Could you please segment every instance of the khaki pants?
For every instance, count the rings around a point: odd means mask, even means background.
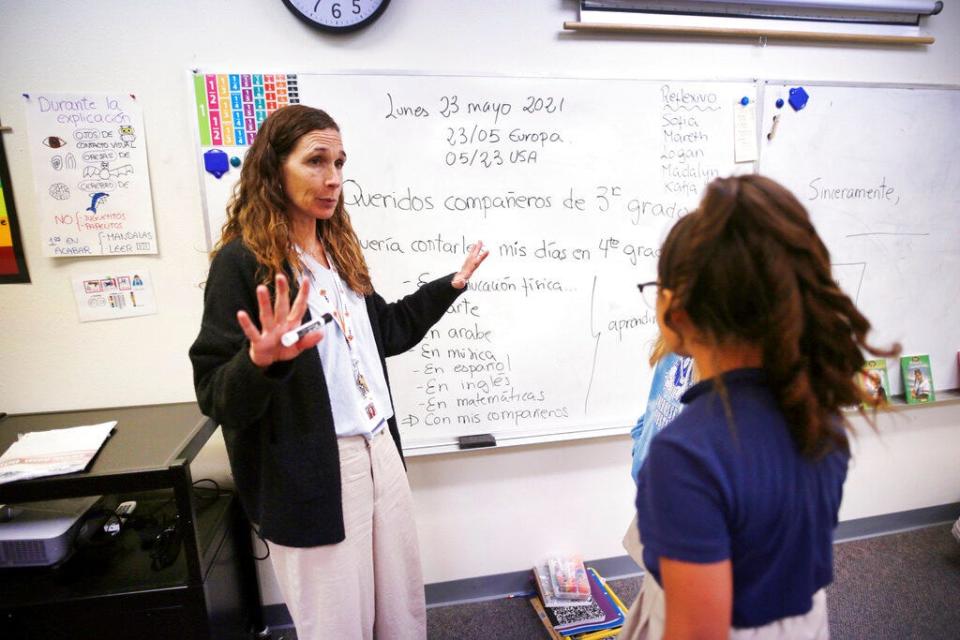
[[[317,640],[330,638],[420,640],[426,638],[426,618],[423,580],[409,484],[393,440],[385,427],[369,441],[363,436],[339,438],[343,511],[347,538],[339,544],[305,548],[293,548],[270,543],[271,559],[280,587],[300,640]]]
[[[624,548],[637,565],[643,570],[642,584],[636,598],[629,608],[619,638],[630,640],[660,640],[664,634],[665,612],[665,603],[663,591],[643,563],[643,546],[640,539],[636,515],[635,514],[622,540]]]
[[[636,599],[630,606],[618,638],[626,640],[661,640],[665,629],[665,596],[663,590],[643,564],[643,548],[640,538],[635,515],[623,539],[623,545],[630,556],[644,571],[642,584]],[[781,619],[760,627],[748,628],[730,628],[729,640],[829,640],[828,616],[825,590],[821,589],[813,595],[812,609],[806,614]]]

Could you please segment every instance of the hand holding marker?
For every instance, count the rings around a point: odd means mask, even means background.
[[[289,297],[289,285],[285,274],[276,274],[276,296],[272,302],[269,288],[264,284],[257,285],[256,292],[258,309],[259,327],[255,324],[246,310],[238,310],[237,319],[250,345],[248,350],[251,362],[261,368],[267,368],[276,362],[294,359],[305,349],[315,346],[322,338],[322,333],[310,334],[308,330],[304,336],[290,346],[284,346],[282,341],[284,334],[301,330],[296,324],[302,320],[306,314],[310,283],[308,279],[303,281],[291,308]]]
[[[299,326],[295,329],[287,332],[282,335],[281,340],[282,345],[286,347],[292,346],[310,332],[321,328],[326,324],[333,320],[333,316],[329,313],[324,313],[320,318],[312,320]]]

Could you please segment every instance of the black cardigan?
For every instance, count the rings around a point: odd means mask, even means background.
[[[345,538],[342,510],[339,454],[330,401],[318,351],[310,348],[292,360],[274,364],[265,371],[252,364],[248,354],[249,345],[235,314],[244,309],[257,323],[258,307],[255,292],[258,281],[258,264],[253,254],[236,239],[218,252],[211,265],[205,289],[202,327],[189,353],[193,366],[195,387],[201,411],[221,424],[237,492],[250,520],[259,525],[262,536],[284,546],[305,547],[337,543]],[[398,302],[389,304],[376,293],[364,298],[385,376],[385,357],[408,351],[417,344],[463,291],[451,286],[451,275],[426,284]],[[403,455],[395,416],[388,420],[391,435]]]

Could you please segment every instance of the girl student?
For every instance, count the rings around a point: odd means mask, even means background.
[[[676,223],[663,245],[658,265],[657,319],[668,350],[694,359],[700,381],[683,395],[684,410],[652,440],[648,458],[640,470],[636,503],[644,563],[663,595],[650,594],[654,610],[630,637],[698,638],[828,638],[825,587],[832,581],[832,543],[849,457],[848,426],[840,411],[867,399],[853,379],[864,363],[862,349],[884,357],[897,354],[900,346],[880,351],[865,342],[870,324],[832,279],[829,255],[803,206],[789,191],[766,177],[750,175],[716,180],[709,185],[699,208]]]

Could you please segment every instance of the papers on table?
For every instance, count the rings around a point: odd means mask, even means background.
[[[69,473],[84,470],[99,450],[116,425],[116,420],[99,424],[34,432],[23,434],[0,457],[0,484],[24,479]]]

